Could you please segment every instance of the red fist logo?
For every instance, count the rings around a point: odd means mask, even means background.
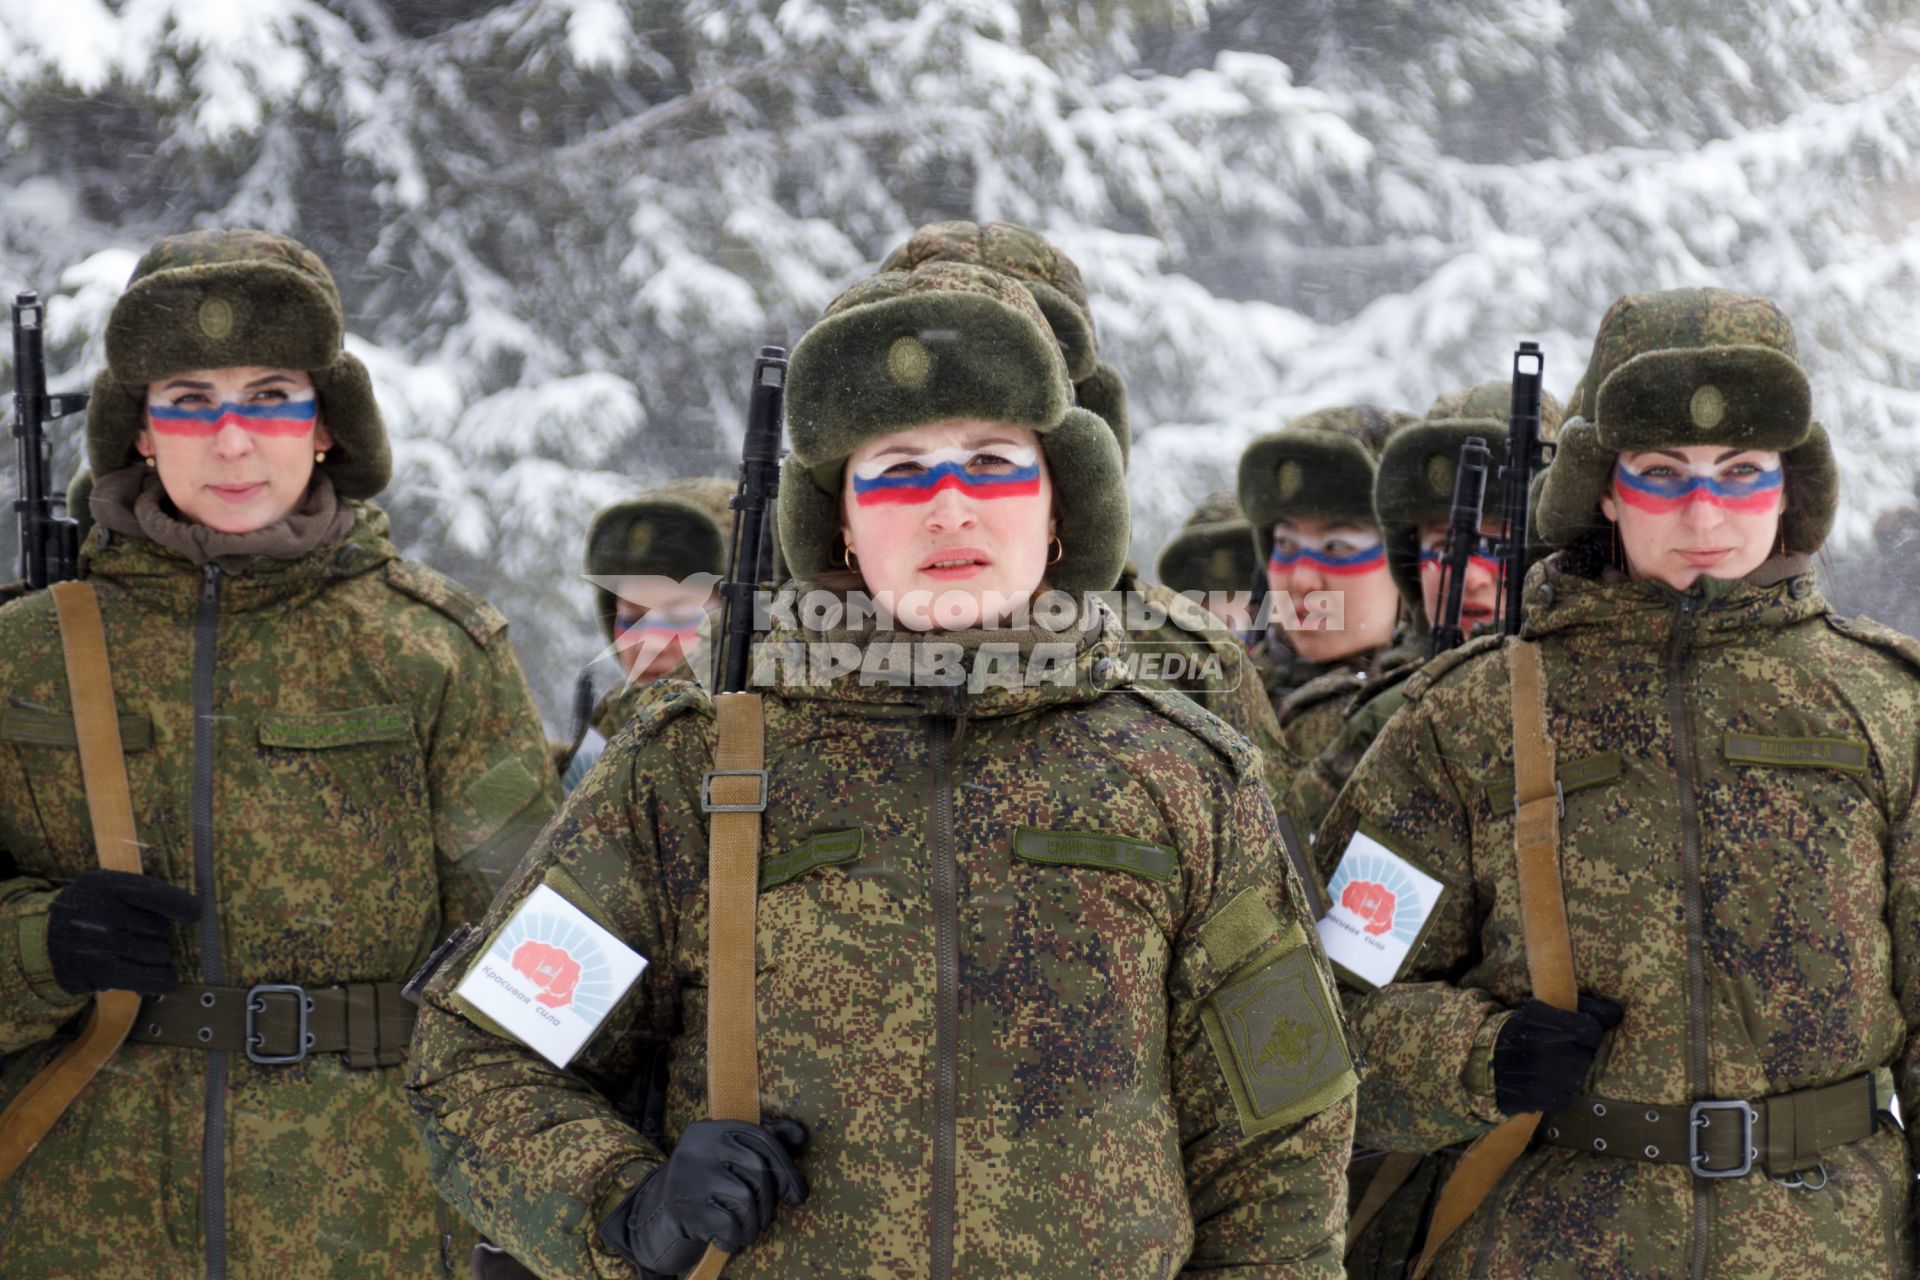
[[[538,989],[536,1000],[552,1009],[570,1003],[581,974],[581,966],[563,948],[536,941],[526,941],[516,949],[512,958],[512,967],[531,981]]]
[[[1365,932],[1378,936],[1392,929],[1396,900],[1395,895],[1381,884],[1353,879],[1343,888],[1340,905],[1365,920]]]

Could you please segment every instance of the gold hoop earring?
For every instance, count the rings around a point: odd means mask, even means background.
[[[1045,563],[1050,566],[1058,564],[1064,558],[1064,544],[1057,534],[1052,537],[1053,553]]]
[[[858,566],[854,559],[851,548],[843,544],[843,555],[842,553],[843,565],[847,571],[858,572]]]
[[[317,450],[314,459],[316,464],[320,464],[325,462],[327,457],[327,451],[323,450]]]

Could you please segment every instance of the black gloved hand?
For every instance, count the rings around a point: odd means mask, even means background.
[[[202,905],[192,893],[155,877],[103,869],[86,870],[56,895],[48,913],[47,946],[55,981],[73,995],[106,990],[130,990],[146,996],[167,994],[179,986],[169,946],[170,923],[191,923],[200,919]]]
[[[1511,1116],[1532,1112],[1554,1112],[1564,1109],[1579,1090],[1604,1035],[1621,1022],[1622,1008],[1610,1001],[1582,994],[1576,1011],[1566,1011],[1536,999],[1529,999],[1502,1025],[1493,1051],[1493,1074],[1497,1104],[1502,1113]]]
[[[680,1276],[696,1267],[710,1241],[731,1254],[751,1244],[772,1221],[780,1200],[795,1206],[805,1201],[809,1185],[793,1161],[806,1144],[806,1130],[791,1119],[766,1119],[759,1126],[736,1121],[702,1120],[688,1125],[665,1165],[651,1173],[598,1228],[603,1242],[641,1268],[643,1275]]]

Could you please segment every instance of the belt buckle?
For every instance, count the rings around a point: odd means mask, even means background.
[[[1693,1103],[1689,1111],[1688,1153],[1690,1170],[1695,1177],[1710,1179],[1745,1177],[1750,1173],[1757,1153],[1752,1144],[1754,1110],[1746,1101],[1707,1100]],[[1740,1164],[1733,1168],[1716,1170],[1703,1167],[1706,1155],[1701,1148],[1700,1133],[1709,1127],[1713,1112],[1723,1112],[1740,1117],[1739,1149],[1745,1152]]]
[[[309,1011],[313,1003],[302,986],[294,984],[256,984],[248,989],[245,1010],[245,1052],[248,1059],[260,1065],[287,1065],[300,1062],[306,1057],[312,1040],[309,1030]],[[297,1051],[289,1055],[273,1055],[257,1052],[256,1047],[264,1042],[266,1035],[256,1030],[255,1016],[266,1011],[265,997],[271,994],[287,994],[296,998],[298,1013]]]
[[[703,773],[700,792],[701,806],[706,813],[746,812],[763,813],[767,807],[768,785],[768,770],[763,769],[709,769]],[[723,804],[713,802],[711,788],[715,779],[741,777],[758,779],[760,796],[756,802],[737,804]]]

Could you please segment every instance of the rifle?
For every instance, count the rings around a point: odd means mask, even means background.
[[[713,657],[712,678],[714,692],[739,692],[747,689],[749,657],[754,633],[754,594],[770,579],[773,563],[771,512],[778,492],[780,447],[782,436],[786,350],[766,345],[755,360],[738,490],[728,504],[735,513],[729,549],[727,576],[718,589],[722,602],[722,616]]]
[[[590,727],[595,702],[592,671],[584,670],[578,674],[573,692],[572,713],[567,750],[558,762],[559,772],[564,775],[578,754]]]
[[[1441,611],[1431,633],[1430,658],[1461,644],[1465,638],[1461,623],[1464,594],[1464,581],[1473,549],[1479,542],[1487,481],[1491,466],[1491,454],[1485,439],[1471,436],[1462,444],[1456,469],[1449,519],[1441,565]]]
[[[1529,498],[1532,479],[1547,463],[1547,450],[1540,437],[1544,358],[1537,342],[1523,340],[1514,354],[1506,464],[1501,468],[1508,534],[1502,552],[1502,627],[1505,634],[1516,635],[1521,631],[1523,593],[1530,539]]]
[[[12,306],[14,397],[13,434],[17,442],[21,489],[14,501],[19,539],[19,579],[36,590],[77,576],[79,524],[66,516],[64,490],[55,490],[50,481],[51,451],[44,424],[85,409],[88,394],[47,395],[43,333],[46,308],[33,290],[19,292]]]

